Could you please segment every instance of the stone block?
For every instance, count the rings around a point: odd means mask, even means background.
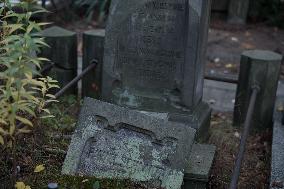
[[[77,128],[73,136],[64,164],[62,172],[64,174],[93,176],[97,178],[131,179],[132,181],[145,182],[150,187],[164,187],[168,189],[179,189],[183,181],[184,174],[184,170],[190,157],[191,149],[194,141],[196,130],[185,125],[172,122],[152,116],[148,114],[111,104],[89,98],[85,98],[78,121]]]
[[[215,146],[210,145],[194,144],[192,148],[192,149],[188,165],[187,166],[185,171],[184,182],[182,189],[205,189],[207,188],[207,184],[211,173],[211,169],[214,159],[216,148]]]

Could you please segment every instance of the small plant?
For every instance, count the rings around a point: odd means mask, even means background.
[[[55,101],[55,97],[47,92],[52,88],[58,87],[56,81],[49,77],[42,78],[38,71],[41,67],[41,63],[48,60],[34,55],[39,51],[42,46],[46,46],[42,38],[37,37],[32,34],[34,32],[38,32],[45,23],[39,23],[32,21],[31,17],[35,14],[43,12],[45,10],[30,11],[33,1],[22,1],[12,6],[8,0],[1,0],[2,6],[0,8],[1,28],[0,51],[0,65],[1,69],[0,76],[0,147],[10,154],[13,166],[13,176],[15,176],[16,168],[16,146],[19,142],[20,136],[31,132],[35,126],[31,119],[41,119],[51,117],[49,110],[45,108],[45,104],[52,101]],[[16,6],[18,11],[19,12],[14,11]]]

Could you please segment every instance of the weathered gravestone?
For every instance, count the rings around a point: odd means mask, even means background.
[[[195,135],[195,130],[185,125],[164,120],[137,111],[111,104],[89,98],[85,98],[84,104],[80,114],[76,132],[73,136],[72,140],[63,168],[62,174],[94,176],[98,178],[129,179],[136,181],[145,182],[154,187],[163,187],[169,189],[179,189],[182,185],[184,174],[184,170],[187,166],[190,155],[191,148],[193,144]]]
[[[169,112],[169,119],[175,121],[186,122],[198,130],[198,134],[203,135],[200,131],[205,131],[209,124],[210,115],[211,111],[208,105],[202,102],[203,84],[203,78],[208,28],[208,21],[210,6],[210,0],[114,0],[112,2],[106,32],[102,82],[102,99],[123,106],[145,111],[160,112]]]

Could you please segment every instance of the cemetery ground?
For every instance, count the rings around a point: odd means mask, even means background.
[[[60,188],[76,189],[81,188],[91,189],[95,188],[104,189],[114,188],[121,189],[134,188],[139,189],[146,188],[140,185],[126,181],[104,180],[98,180],[94,178],[78,177],[69,177],[60,175],[63,163],[75,126],[77,118],[82,101],[78,101],[75,96],[66,96],[60,99],[60,102],[51,106],[51,111],[55,118],[41,123],[33,133],[25,137],[24,142],[18,146],[17,160],[18,164],[18,181],[22,181],[33,188],[46,188],[47,184],[51,182],[59,183]],[[209,143],[216,145],[217,151],[209,183],[209,188],[227,188],[231,178],[231,174],[234,164],[240,138],[240,130],[231,126],[232,117],[231,113],[214,112],[212,116],[210,132]],[[267,188],[269,184],[271,145],[271,129],[260,133],[252,133],[248,141],[247,149],[239,183],[239,188]],[[0,167],[5,167],[0,174],[0,178],[7,179],[9,172],[9,163],[0,160]],[[44,168],[37,170],[40,172],[35,172],[35,168],[42,164]],[[0,180],[0,183],[4,183],[6,180]]]

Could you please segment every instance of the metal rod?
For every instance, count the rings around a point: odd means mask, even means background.
[[[58,92],[55,95],[56,99],[63,95],[69,88],[76,84],[77,84],[77,82],[81,80],[84,76],[97,66],[98,62],[98,61],[94,59],[95,60],[92,60],[90,65],[85,69],[76,77],[71,81],[64,87]],[[25,125],[22,122],[17,125],[18,128],[21,128]],[[44,107],[48,107],[46,106],[50,105],[50,103],[46,103]],[[29,119],[31,119],[30,117]]]
[[[55,95],[56,99],[57,98],[61,96],[71,87],[76,84],[77,84],[77,82],[81,80],[84,76],[97,66],[98,63],[97,60],[93,60],[92,63],[93,64],[90,64],[87,68],[82,71],[82,73],[81,73],[71,81],[64,87],[58,92]]]
[[[238,79],[230,78],[223,77],[211,75],[205,75],[205,79],[210,80],[216,81],[229,83],[238,84]]]
[[[246,118],[244,125],[244,130],[241,139],[240,144],[239,151],[235,165],[231,181],[229,189],[236,189],[238,184],[238,181],[240,173],[242,163],[244,156],[247,139],[249,135],[250,128],[253,114],[255,107],[256,99],[258,94],[260,90],[258,86],[253,87],[253,88],[247,113]]]

